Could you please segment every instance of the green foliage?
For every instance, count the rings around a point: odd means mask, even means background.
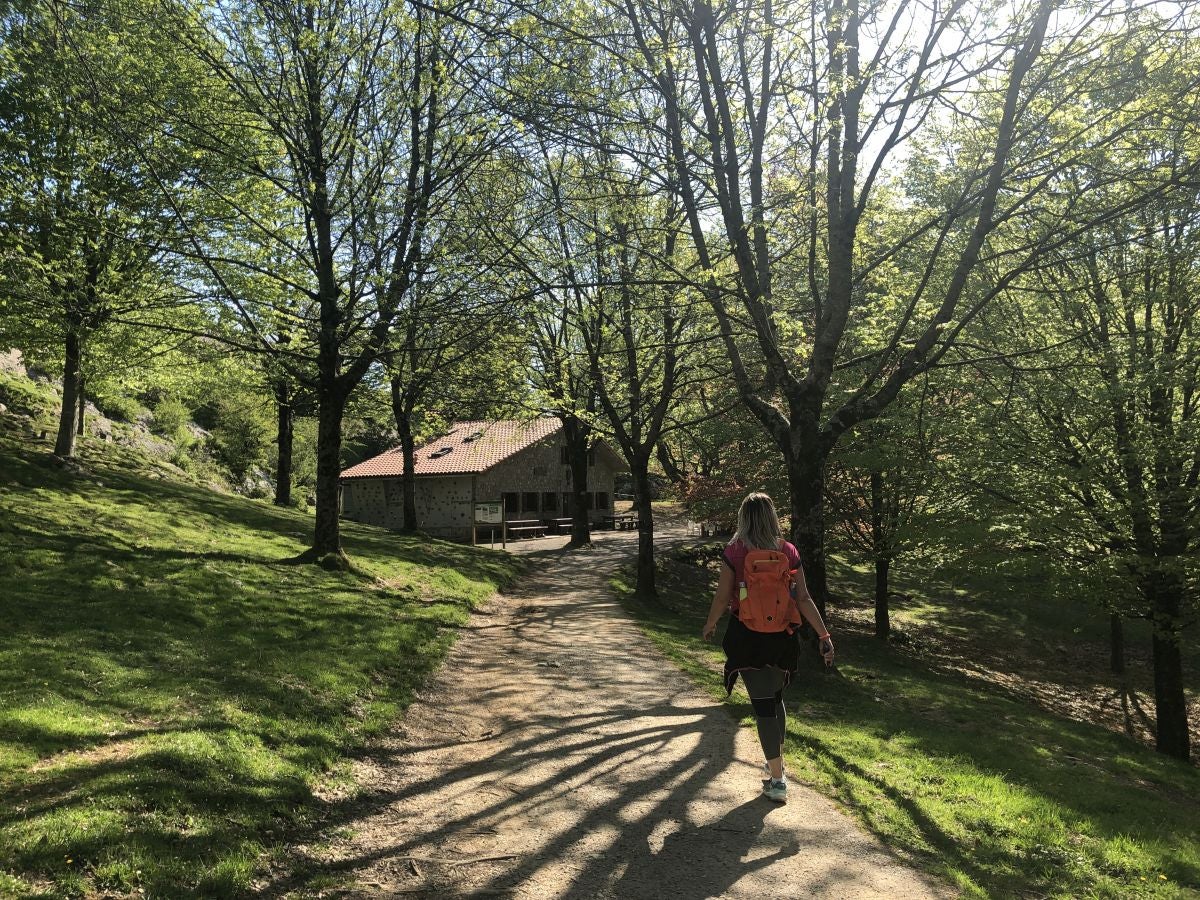
[[[917,656],[869,637],[863,628],[835,614],[839,676],[825,676],[814,664],[789,691],[787,766],[794,779],[817,788],[845,805],[867,828],[973,897],[1041,896],[1055,898],[1181,897],[1200,891],[1200,828],[1193,812],[1200,801],[1200,770],[1160,756],[1113,732],[1053,715],[997,685],[942,670]],[[721,653],[697,637],[716,579],[693,565],[667,562],[660,604],[636,603],[627,575],[615,582],[618,594],[656,644],[718,698],[725,694],[720,685]],[[1013,609],[1020,591],[986,604],[1000,641],[1062,629],[1061,621],[1043,622],[1031,604],[1028,620]],[[972,628],[956,619],[962,597],[949,601],[930,591],[921,612],[926,628]],[[740,690],[728,702],[732,712],[750,723],[752,714]],[[862,585],[866,578],[844,569],[836,579]]]
[[[32,359],[62,373],[69,394],[81,379],[91,394],[136,393],[125,381],[131,370],[144,369],[175,350],[181,341],[155,330],[165,325],[185,331],[204,328],[196,307],[183,304],[167,250],[180,235],[174,212],[188,207],[195,196],[196,175],[207,155],[188,153],[160,128],[161,110],[176,103],[198,111],[200,84],[171,41],[135,7],[87,4],[56,8],[20,0],[0,7],[0,299],[0,344],[19,347]],[[69,419],[62,423],[63,438],[71,433]]]
[[[254,402],[252,398],[243,395],[219,399],[214,406],[214,415],[209,442],[213,454],[217,460],[229,469],[236,479],[244,478],[251,469],[265,465],[268,459],[269,446],[274,435],[272,423],[265,410]]]
[[[138,401],[130,397],[119,394],[108,394],[94,397],[93,402],[103,415],[116,421],[133,424],[151,419],[151,413]]]
[[[292,466],[293,487],[311,490],[315,488],[316,480],[317,421],[313,418],[303,418],[297,420],[294,427]],[[277,444],[272,443],[272,455],[276,458],[278,451]],[[303,497],[297,492],[297,501],[302,501]]]
[[[766,437],[761,425],[741,402],[734,387],[721,380],[703,379],[686,392],[674,414],[675,418],[694,421],[668,434],[664,443],[684,474],[680,494],[691,519],[712,523],[731,532],[736,522],[736,512],[741,500],[751,491],[765,491],[773,497],[781,517],[790,520],[789,491],[783,457],[775,444]],[[709,354],[719,359],[720,351],[710,347]]]
[[[131,452],[83,441],[84,476],[73,476],[44,462],[45,449],[6,429],[0,417],[0,587],[5,625],[0,633],[0,895],[62,897],[107,894],[210,898],[244,895],[282,849],[316,819],[317,794],[346,793],[348,758],[391,724],[448,647],[470,609],[515,574],[517,563],[506,555],[346,525],[346,543],[355,560],[355,572],[337,572],[285,562],[305,548],[309,517],[174,481],[169,468]]]
[[[191,420],[191,413],[187,406],[177,399],[168,399],[159,400],[153,409],[153,429],[156,433],[175,439],[178,443],[180,438],[187,434],[186,427]]]
[[[186,448],[178,448],[170,456],[169,461],[178,468],[186,473],[192,472],[196,466],[194,457],[190,454]]]

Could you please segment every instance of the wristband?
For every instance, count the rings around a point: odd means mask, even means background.
[[[819,635],[818,638],[819,641],[823,641],[831,638],[831,636],[828,632],[823,635]]]

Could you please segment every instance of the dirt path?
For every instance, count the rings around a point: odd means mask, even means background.
[[[605,579],[632,546],[632,535],[605,535],[591,551],[546,555],[517,593],[495,598],[471,624],[385,751],[356,773],[368,793],[350,815],[332,823],[318,858],[333,887],[324,896],[377,897],[505,896],[519,898],[589,898],[950,897],[953,892],[908,868],[827,801],[793,781],[788,806],[780,807],[759,796],[761,756],[753,730],[738,727],[726,710],[699,692],[658,654],[611,598]]]

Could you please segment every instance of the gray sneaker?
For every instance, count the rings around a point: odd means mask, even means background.
[[[762,794],[774,802],[781,804],[786,804],[787,800],[787,786],[786,781],[780,780],[768,779],[764,781]]]

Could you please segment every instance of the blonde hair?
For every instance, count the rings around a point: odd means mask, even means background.
[[[777,550],[783,538],[776,509],[770,495],[760,492],[755,492],[746,496],[739,507],[737,529],[732,542],[741,541],[748,549]]]

